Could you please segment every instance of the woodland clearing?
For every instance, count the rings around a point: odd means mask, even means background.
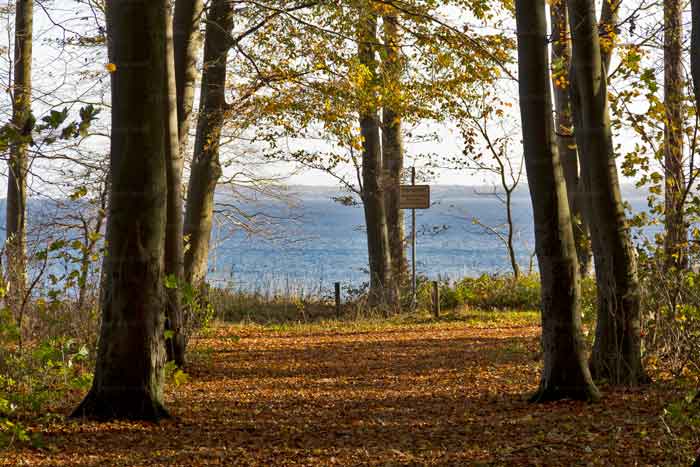
[[[57,414],[29,428],[41,434],[41,447],[18,447],[0,453],[0,465],[83,466],[266,465],[510,465],[640,465],[690,465],[698,435],[688,423],[673,424],[683,410],[677,405],[687,391],[676,383],[666,382],[659,371],[652,385],[633,389],[615,389],[601,385],[605,399],[597,404],[568,401],[546,404],[530,404],[526,397],[535,391],[541,368],[537,314],[520,312],[463,313],[448,315],[438,322],[426,317],[387,322],[304,324],[275,326],[218,324],[195,341],[187,381],[168,385],[166,403],[174,418],[159,424],[121,422],[101,423],[65,420]],[[65,401],[53,409],[56,414],[67,413],[80,397]]]

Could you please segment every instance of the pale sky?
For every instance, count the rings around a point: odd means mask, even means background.
[[[35,8],[34,49],[35,53],[33,74],[35,90],[34,112],[39,116],[52,106],[61,109],[64,101],[71,101],[77,98],[84,102],[105,103],[109,102],[108,74],[105,69],[107,60],[104,48],[96,47],[91,49],[62,47],[55,42],[63,37],[62,27],[69,33],[73,31],[95,30],[97,25],[94,16],[90,10],[72,0],[57,0],[51,3],[50,18],[37,2]],[[407,167],[412,165],[412,158],[423,153],[435,153],[444,156],[459,156],[462,152],[460,137],[455,130],[444,125],[426,124],[418,128],[417,133],[436,132],[439,140],[426,143],[416,143],[408,139],[406,145]],[[430,182],[434,184],[455,185],[473,185],[489,183],[495,179],[485,174],[451,170],[436,170],[436,175]],[[336,179],[319,171],[303,170],[287,178],[287,183],[295,185],[337,185]],[[106,153],[108,149],[107,128],[109,111],[105,109],[102,120],[94,129],[105,133],[105,137],[94,137],[86,145],[98,153]],[[6,49],[0,58],[0,91],[9,85],[9,54],[12,50]],[[11,16],[0,23],[0,48],[9,46],[12,24]],[[43,164],[56,164],[56,162],[39,161],[35,168],[38,176],[33,185],[35,190],[40,191],[45,184]],[[291,166],[284,164],[271,164],[265,168],[257,167],[268,175],[290,172]],[[0,98],[0,120],[8,120],[9,103],[8,94],[3,92]],[[615,141],[626,147],[635,143],[633,138],[619,138]],[[519,122],[517,105],[513,105],[510,118]],[[515,137],[512,145],[513,151],[521,151],[519,137]],[[305,149],[312,149],[318,145],[314,141],[302,142]],[[510,83],[512,90],[509,94],[517,95],[516,83]],[[59,152],[72,153],[69,147]],[[348,167],[347,174],[353,174],[354,170]],[[238,170],[235,166],[225,170],[232,171]],[[7,0],[0,0],[0,5],[7,4]],[[83,104],[74,104],[75,110]],[[237,148],[228,148],[235,152]],[[423,164],[419,160],[418,167]],[[4,184],[4,176],[0,183]]]

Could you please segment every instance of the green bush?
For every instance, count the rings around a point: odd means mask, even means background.
[[[489,275],[485,274],[475,278],[464,278],[455,285],[457,297],[461,298],[462,303],[470,307],[490,309],[538,309],[540,305],[540,290],[539,277],[535,275],[522,276],[517,280],[509,276]]]
[[[537,310],[540,306],[540,291],[539,276],[535,275],[522,276],[516,281],[512,276],[484,274],[475,278],[465,278],[455,282],[443,280],[439,281],[440,295],[440,304],[442,309],[452,309],[462,306],[481,309],[500,309]],[[432,283],[423,277],[418,280],[417,297],[419,307],[430,309],[432,305]]]
[[[39,269],[49,264],[57,267],[40,269],[39,274],[31,284],[29,300],[19,302],[15,296],[7,295],[4,286],[4,271],[0,270],[0,360],[0,449],[19,443],[30,443],[40,446],[40,439],[25,428],[27,424],[50,419],[56,411],[65,412],[66,406],[75,404],[75,396],[83,393],[91,386],[98,325],[97,302],[100,288],[92,281],[99,279],[97,259],[87,265],[80,263],[84,269],[77,269],[76,260],[72,255],[78,246],[62,241],[55,241],[29,258]],[[56,272],[42,275],[45,269]]]
[[[675,376],[689,376],[698,377],[700,373],[700,274],[691,270],[680,270],[665,267],[660,256],[640,254],[639,266],[643,347],[647,366],[652,370],[658,367],[669,371]],[[697,256],[690,259],[696,260]]]
[[[89,388],[92,382],[92,375],[89,370],[91,364],[87,347],[70,338],[52,338],[40,342],[28,349],[21,351],[17,349],[7,352],[0,368],[0,449],[8,447],[17,442],[30,442],[36,445],[41,441],[25,431],[24,424],[27,419],[41,413],[46,414],[50,412],[52,406],[59,404],[63,396],[74,391],[83,392]]]

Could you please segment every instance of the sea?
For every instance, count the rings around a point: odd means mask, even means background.
[[[323,296],[330,294],[336,281],[346,288],[360,287],[368,281],[367,261],[368,255],[362,204],[340,203],[337,198],[349,197],[348,193],[332,187],[292,186],[287,189],[282,199],[273,201],[263,197],[245,196],[245,201],[233,199],[223,192],[216,198],[224,204],[237,204],[236,216],[219,213],[212,235],[212,250],[208,275],[210,282],[218,286],[266,294],[293,294]],[[418,274],[432,280],[451,280],[484,274],[504,274],[510,272],[510,265],[503,241],[493,231],[505,233],[506,207],[490,186],[433,186],[431,190],[431,204],[429,209],[416,211],[416,269]],[[517,258],[522,269],[535,268],[532,208],[528,190],[524,187],[517,190],[512,198]],[[623,195],[630,213],[647,210],[646,192],[625,186]],[[411,211],[405,210],[406,233],[411,233]],[[659,227],[635,233],[635,237],[652,236]],[[409,243],[408,259],[411,254]]]

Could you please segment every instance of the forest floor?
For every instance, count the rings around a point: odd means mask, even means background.
[[[625,466],[690,465],[695,448],[692,433],[677,431],[667,409],[686,395],[684,390],[662,381],[639,389],[613,389],[603,386],[604,401],[594,404],[567,401],[544,405],[529,404],[527,398],[536,388],[541,368],[536,317],[533,313],[492,315],[465,313],[436,322],[428,319],[408,322],[278,326],[220,325],[195,341],[188,382],[169,386],[165,399],[174,419],[157,424],[117,422],[105,424],[66,420],[59,416],[34,428],[43,438],[42,447],[15,447],[0,454],[0,465],[85,466],[293,465],[323,466],[330,465],[552,466],[615,465]]]

